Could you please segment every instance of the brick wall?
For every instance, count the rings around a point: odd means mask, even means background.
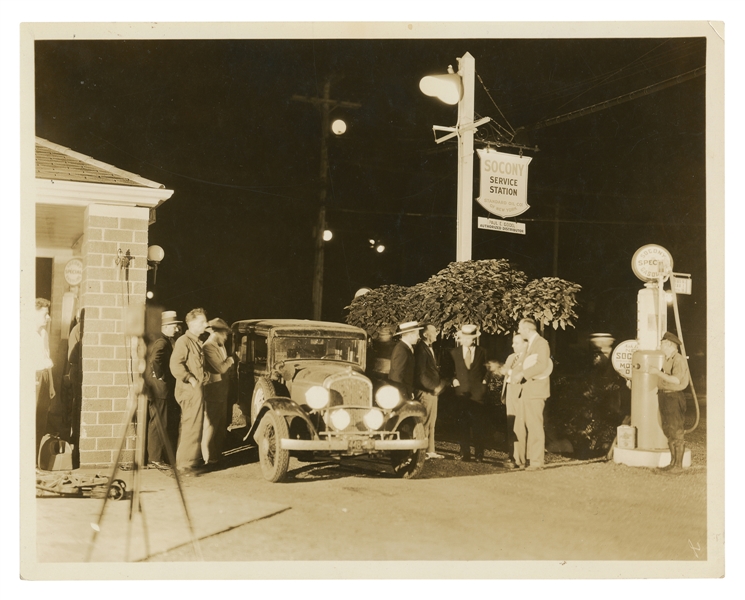
[[[132,461],[134,455],[135,439],[133,426],[126,423],[128,398],[132,384],[132,371],[130,338],[124,334],[124,314],[127,306],[144,306],[146,293],[148,225],[149,212],[146,208],[94,205],[87,207],[84,219],[84,231],[81,251],[84,265],[81,287],[81,305],[85,310],[85,325],[83,343],[83,377],[80,446],[80,466],[97,466],[110,465],[114,460],[125,427],[127,427],[127,439],[122,462]],[[128,249],[134,259],[127,272],[115,263],[120,249],[125,254]]]

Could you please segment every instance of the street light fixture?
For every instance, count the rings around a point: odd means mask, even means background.
[[[323,240],[326,241],[330,241],[333,237],[333,232],[327,229],[323,231]]]

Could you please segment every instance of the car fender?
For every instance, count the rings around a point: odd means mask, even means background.
[[[318,437],[315,427],[304,410],[295,402],[292,399],[284,397],[276,397],[265,400],[254,422],[246,435],[244,436],[243,441],[247,441],[248,439],[253,437],[265,413],[270,410],[285,418],[290,417],[299,417],[306,423],[313,439]]]
[[[426,409],[420,402],[409,400],[406,401],[393,411],[387,422],[386,430],[392,431],[396,431],[400,424],[405,420],[412,417],[424,421],[426,417]]]

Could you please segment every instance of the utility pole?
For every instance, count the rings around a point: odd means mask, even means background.
[[[292,100],[306,102],[315,105],[321,111],[321,150],[319,180],[319,205],[317,222],[313,232],[314,238],[314,265],[312,295],[312,318],[320,321],[322,313],[324,266],[324,232],[326,228],[326,204],[328,185],[328,138],[330,130],[330,114],[333,109],[338,107],[347,108],[360,108],[362,104],[350,102],[331,100],[330,95],[331,80],[327,77],[323,89],[323,98],[293,95]]]
[[[458,126],[460,130],[458,137],[458,183],[457,206],[457,231],[456,262],[472,260],[472,241],[473,173],[474,136],[475,128],[473,123],[474,115],[475,61],[471,54],[467,52],[459,60],[459,73],[462,77],[463,87],[463,96],[458,105]]]

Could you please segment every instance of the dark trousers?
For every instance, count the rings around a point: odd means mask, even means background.
[[[159,417],[163,432],[167,432],[167,425],[168,421],[167,412],[168,400],[165,398],[151,397],[148,401],[147,453],[147,462],[167,462],[166,442],[161,434],[161,431],[155,419]]]
[[[40,447],[42,439],[47,432],[48,414],[51,401],[50,396],[50,387],[49,370],[44,370],[36,371],[36,453],[35,462],[37,462]]]
[[[469,396],[457,396],[457,413],[458,431],[461,455],[466,456],[470,456],[470,449],[473,442],[476,457],[483,457],[487,435],[487,412],[484,405],[471,399]]]
[[[661,425],[663,432],[669,441],[683,441],[684,437],[684,425],[686,410],[686,399],[683,392],[661,392],[659,392],[658,401],[661,419]]]

